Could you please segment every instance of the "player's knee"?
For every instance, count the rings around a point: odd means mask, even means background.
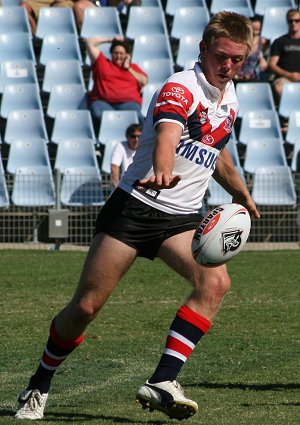
[[[212,273],[204,282],[204,288],[203,288],[205,292],[210,294],[213,297],[220,299],[222,299],[228,291],[230,287],[231,282],[230,278],[227,273]]]

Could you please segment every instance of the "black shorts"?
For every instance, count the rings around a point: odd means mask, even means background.
[[[153,260],[156,256],[159,248],[163,241],[177,234],[190,230],[196,229],[203,216],[199,214],[175,215],[166,213],[156,209],[140,201],[121,189],[117,188],[112,194],[98,215],[96,222],[94,234],[105,233],[123,242],[128,245],[137,249],[139,256]]]

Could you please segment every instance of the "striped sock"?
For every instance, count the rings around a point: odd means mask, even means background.
[[[150,383],[155,383],[165,381],[171,381],[175,380],[182,367],[203,335],[208,331],[211,325],[210,321],[200,315],[188,307],[184,305],[178,311],[174,320],[171,325],[168,335],[165,348],[159,363],[153,375],[149,380]]]
[[[41,394],[49,392],[52,379],[56,370],[76,347],[82,343],[84,339],[83,335],[75,339],[62,339],[57,333],[55,327],[55,322],[53,319],[50,329],[50,335],[38,368],[34,375],[31,376],[27,389],[38,389]]]

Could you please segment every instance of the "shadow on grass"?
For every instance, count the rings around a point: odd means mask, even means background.
[[[42,421],[39,421],[39,423],[45,422],[50,421],[48,422],[64,423],[64,422],[68,423],[72,422],[89,421],[108,421],[113,423],[126,424],[143,424],[162,425],[167,423],[169,421],[155,420],[148,419],[142,420],[135,420],[124,417],[111,416],[105,415],[94,415],[75,413],[58,413],[49,411],[45,416]],[[0,409],[0,417],[9,417],[14,420],[15,411],[8,409]]]
[[[266,384],[260,384],[226,383],[216,383],[205,382],[201,383],[196,383],[184,384],[184,387],[208,388],[211,389],[236,389],[241,390],[264,391],[270,391],[293,390],[300,390],[300,384],[294,384],[290,383],[284,384],[279,383],[273,384],[272,383]]]

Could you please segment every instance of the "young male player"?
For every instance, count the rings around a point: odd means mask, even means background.
[[[251,48],[252,42],[252,25],[245,17],[231,12],[220,12],[212,17],[204,32],[200,47],[200,56],[193,69],[172,75],[164,85],[154,96],[149,108],[138,149],[133,162],[98,216],[95,233],[75,294],[69,303],[52,321],[49,338],[39,366],[19,398],[17,418],[37,419],[42,418],[52,378],[56,370],[67,357],[84,339],[84,332],[109,297],[119,281],[139,256],[151,259],[158,257],[193,284],[193,289],[189,298],[178,310],[169,330],[165,349],[154,373],[138,391],[137,400],[144,406],[162,411],[170,417],[181,419],[194,415],[198,409],[197,402],[187,398],[177,380],[177,376],[196,345],[209,328],[230,285],[230,281],[225,265],[213,268],[202,267],[195,262],[191,253],[191,243],[194,232],[201,218],[199,212],[209,179],[212,175],[233,197],[233,201],[244,205],[252,216],[258,218],[259,214],[248,190],[236,171],[226,147],[237,112],[238,106],[232,79],[240,69]]]

